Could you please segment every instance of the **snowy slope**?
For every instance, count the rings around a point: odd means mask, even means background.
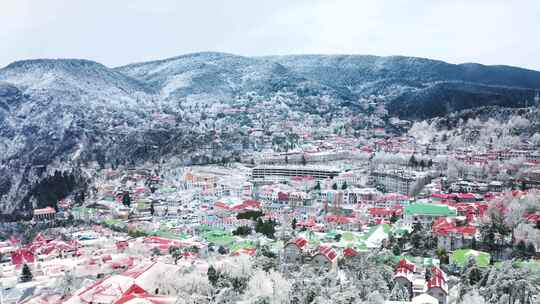
[[[17,61],[0,70],[0,211],[7,213],[23,207],[44,206],[81,186],[81,168],[95,162],[102,166],[157,161],[164,157],[177,156],[187,163],[215,162],[238,153],[248,140],[241,127],[254,125],[252,119],[272,119],[277,115],[292,113],[299,118],[312,115],[327,121],[346,115],[354,116],[360,112],[359,100],[375,94],[388,105],[389,113],[407,118],[423,118],[485,105],[518,106],[531,99],[540,84],[540,72],[504,66],[484,66],[475,64],[453,65],[438,61],[411,57],[341,56],[310,55],[300,56],[248,57],[222,53],[205,52],[185,55],[162,60],[138,63],[112,69],[92,61],[76,59],[48,59]],[[224,116],[222,109],[235,109]],[[248,109],[257,109],[255,113],[248,113]],[[55,176],[54,171],[65,172]]]
[[[71,101],[76,102],[85,98],[92,101],[87,104],[91,105],[99,102],[103,106],[117,107],[135,103],[139,100],[145,100],[152,92],[146,85],[123,74],[117,72],[93,61],[74,59],[40,59],[15,62],[0,70],[0,81],[7,82],[19,87],[27,94],[35,98],[62,98],[66,102]],[[109,104],[112,100],[115,104]]]
[[[62,60],[34,60],[15,62],[0,70],[0,174],[0,201],[2,209],[8,211],[22,201],[27,201],[33,184],[50,174],[54,163],[64,164],[69,171],[78,160],[78,156],[91,154],[96,150],[103,150],[103,144],[111,140],[105,135],[113,125],[120,124],[131,126],[140,126],[153,107],[153,92],[146,85],[95,62],[84,60],[60,59]]]
[[[312,80],[308,80],[277,63],[262,59],[246,57],[223,53],[206,52],[186,55],[163,60],[133,64],[117,68],[115,70],[146,83],[159,90],[161,99],[167,101],[185,100],[189,97],[200,95],[209,102],[230,102],[234,97],[243,95],[250,92],[255,92],[260,95],[269,97],[279,92],[287,92],[297,94],[304,91],[307,96],[329,95],[347,99],[347,96],[327,86]]]
[[[495,105],[512,106],[523,106],[526,100],[532,100],[536,89],[540,89],[540,72],[508,66],[488,66],[471,63],[455,65],[440,61],[414,57],[394,56],[384,57],[365,55],[295,55],[263,57],[266,59],[277,62],[304,77],[335,88],[348,88],[359,98],[372,95],[383,96],[390,104],[389,110],[391,114],[409,118],[423,118],[444,115],[453,111],[477,107]]]

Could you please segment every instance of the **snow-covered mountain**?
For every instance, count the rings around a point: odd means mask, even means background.
[[[534,91],[540,87],[540,72],[509,66],[488,66],[472,63],[454,65],[441,61],[413,57],[395,56],[384,57],[364,55],[294,55],[290,56],[273,56],[264,58],[279,63],[305,77],[335,88],[347,88],[358,98],[373,95],[383,95],[388,102],[390,114],[412,118],[424,118],[443,115],[451,112],[474,107],[495,105],[520,106],[533,99]]]
[[[309,115],[320,117],[322,121],[330,121],[344,115],[354,116],[362,111],[361,102],[375,94],[378,101],[384,102],[392,115],[424,118],[464,109],[488,105],[519,106],[532,99],[536,88],[540,88],[540,72],[504,66],[485,66],[474,64],[454,65],[432,60],[406,57],[346,56],[304,55],[300,56],[249,57],[210,52],[185,55],[163,60],[138,63],[112,69],[93,61],[74,59],[45,59],[14,62],[0,70],[0,208],[4,214],[16,209],[47,205],[83,185],[82,169],[92,162],[115,165],[157,160],[173,155],[182,158],[187,163],[213,161],[239,154],[237,149],[250,145],[242,126],[253,126],[255,118],[265,125],[281,113],[294,112],[296,116]],[[221,112],[232,107],[235,111]],[[361,120],[354,126],[362,126]],[[64,172],[59,176],[54,172]]]
[[[91,151],[104,149],[100,145],[107,140],[107,131],[118,121],[134,126],[140,125],[146,118],[153,107],[153,92],[146,85],[97,63],[85,60],[61,59],[63,60],[34,60],[15,62],[0,70],[0,174],[0,199],[2,209],[9,212],[22,201],[29,202],[32,185],[49,175],[52,163],[65,164],[67,171],[71,171],[77,164],[81,155],[85,156]],[[44,197],[43,200],[54,199]]]
[[[205,104],[220,103],[230,103],[247,94],[252,93],[269,98],[278,93],[283,94],[294,94],[305,102],[311,97],[331,96],[336,100],[347,100],[353,97],[347,92],[341,92],[316,80],[308,79],[275,62],[259,58],[252,58],[222,53],[205,52],[180,56],[163,60],[133,64],[117,68],[115,70],[150,85],[159,92],[159,99],[165,104],[181,102],[199,101]],[[314,100],[310,99],[311,110],[315,111],[319,110],[317,106],[311,104]]]

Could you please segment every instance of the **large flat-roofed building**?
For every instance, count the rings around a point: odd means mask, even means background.
[[[385,192],[390,192],[404,194],[409,194],[413,185],[418,181],[426,178],[426,174],[422,172],[409,171],[399,170],[385,170],[383,171],[376,171],[372,172],[372,176],[376,186],[383,188]]]
[[[292,166],[260,166],[253,168],[252,173],[252,179],[255,181],[272,181],[287,180],[293,177],[302,176],[310,176],[316,179],[320,179],[333,178],[337,176],[342,172],[338,170],[326,167],[312,166],[299,166],[296,165]]]

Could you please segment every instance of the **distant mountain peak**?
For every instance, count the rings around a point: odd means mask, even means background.
[[[30,68],[34,67],[53,68],[73,68],[96,67],[100,67],[107,68],[100,63],[93,61],[85,59],[30,59],[24,60],[16,61],[6,66],[4,69]]]
[[[83,59],[32,59],[13,62],[4,68],[0,69],[0,81],[6,82],[29,89],[52,89],[60,91],[71,90],[78,90],[79,94],[84,92],[93,93],[97,96],[104,91],[111,90],[115,90],[128,93],[137,91],[149,93],[152,91],[145,84],[107,67],[100,63],[94,61]]]

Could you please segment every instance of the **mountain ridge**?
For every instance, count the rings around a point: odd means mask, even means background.
[[[329,126],[336,121],[349,122],[353,128],[370,128],[384,123],[383,119],[373,119],[371,107],[375,104],[389,111],[387,116],[397,116],[404,119],[421,119],[447,115],[452,112],[489,106],[520,107],[530,103],[540,84],[540,72],[512,67],[473,64],[453,65],[440,61],[406,56],[310,55],[249,57],[217,52],[199,52],[158,60],[137,63],[111,68],[94,61],[83,59],[33,59],[13,62],[0,70],[0,208],[4,214],[43,206],[85,187],[83,169],[92,164],[103,166],[131,165],[148,161],[158,162],[165,158],[180,157],[185,164],[216,162],[233,158],[245,149],[259,149],[261,144],[251,141],[245,129],[259,127],[278,132],[280,121],[289,119],[310,120],[321,126]],[[70,188],[58,187],[63,182]],[[55,189],[45,194],[43,189]]]

